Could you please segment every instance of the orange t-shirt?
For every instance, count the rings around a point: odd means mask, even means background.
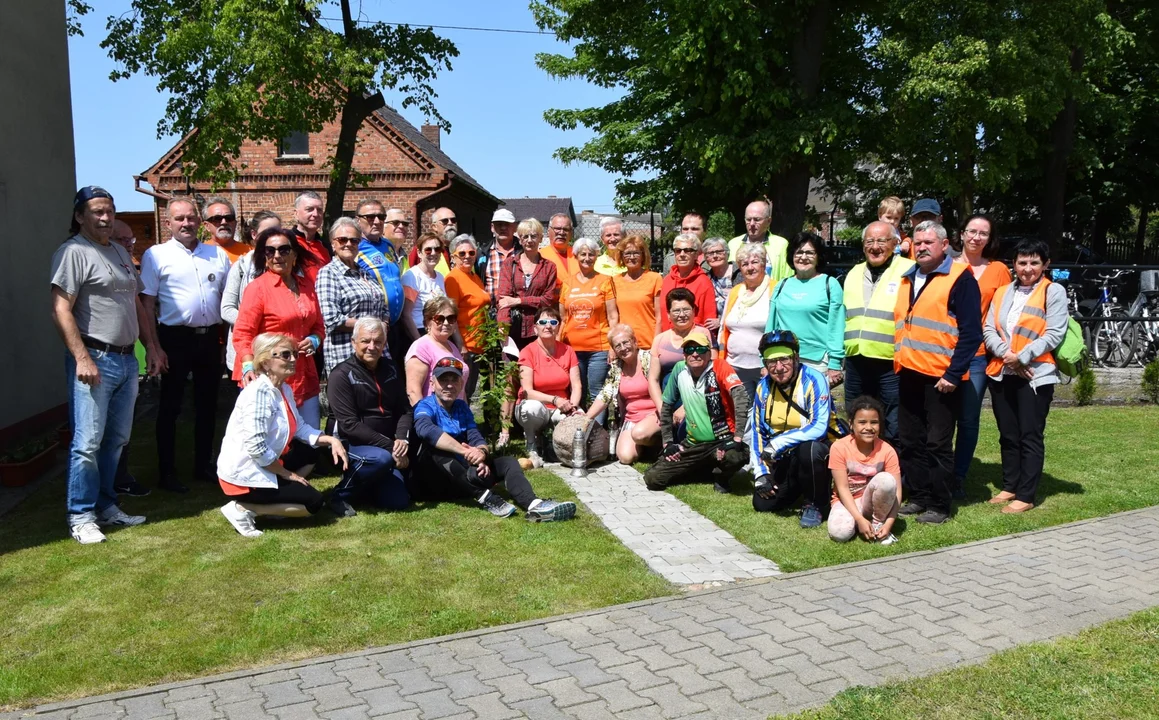
[[[474,273],[468,273],[463,267],[455,267],[445,277],[445,294],[456,301],[458,308],[458,327],[468,350],[473,353],[480,353],[482,349],[478,335],[478,329],[481,323],[478,314],[481,308],[489,307],[491,299],[484,287],[482,279]]]
[[[981,295],[981,316],[983,324],[985,323],[992,300],[998,288],[1010,284],[1012,280],[1011,272],[1005,264],[999,261],[990,261],[981,275],[977,280]],[[977,355],[985,355],[985,347],[984,342],[979,349]]]
[[[859,451],[854,437],[851,435],[834,442],[830,449],[828,466],[830,470],[846,469],[850,493],[855,500],[862,495],[869,481],[879,472],[888,472],[900,483],[901,473],[898,455],[891,445],[879,438],[875,441],[872,452],[867,456]],[[834,488],[831,499],[831,505],[839,504],[840,500]]]
[[[221,247],[227,255],[231,264],[235,263],[240,257],[253,250],[253,247],[241,242],[234,242],[228,247],[220,244],[211,239],[206,244]]]
[[[570,247],[566,248],[566,256],[561,256],[555,248],[553,244],[549,243],[540,249],[541,255],[550,261],[556,266],[557,286],[562,286],[565,278],[571,277],[579,272],[579,265],[577,260],[571,250]]]
[[[576,273],[565,278],[560,298],[560,306],[565,312],[567,318],[560,338],[578,352],[591,351],[605,351],[609,349],[607,334],[609,327],[606,302],[616,298],[612,277],[596,274],[591,280],[584,280]]]
[[[650,349],[655,332],[656,317],[655,300],[660,294],[663,278],[658,272],[646,271],[636,280],[630,279],[626,273],[613,278],[616,300],[620,321],[631,326],[635,334],[639,349]]]

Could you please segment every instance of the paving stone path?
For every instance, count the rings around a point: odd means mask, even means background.
[[[844,688],[912,676],[984,659],[995,651],[1076,631],[1159,604],[1159,506],[1006,538],[732,585],[719,589],[270,668],[241,672],[41,707],[36,717],[73,720],[100,718],[195,720],[435,718],[761,718],[822,703]]]
[[[570,468],[555,464],[547,466],[567,482],[587,509],[598,516],[602,522],[624,545],[643,558],[651,569],[673,583],[684,585],[724,582],[773,576],[781,573],[775,563],[753,552],[730,534],[668,493],[648,491],[641,475],[633,467],[612,463],[588,470],[587,477],[572,477]]]

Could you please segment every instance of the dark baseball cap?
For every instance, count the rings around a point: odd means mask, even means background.
[[[115,202],[112,195],[108,191],[101,187],[93,185],[80,188],[74,198],[74,211],[80,211],[90,199],[105,198]]]
[[[911,211],[911,217],[920,213],[926,212],[941,216],[942,212],[939,204],[936,200],[929,198],[924,198],[916,201]]]

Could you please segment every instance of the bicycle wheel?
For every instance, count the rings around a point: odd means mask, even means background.
[[[1136,338],[1136,333],[1132,323],[1120,321],[1105,321],[1098,325],[1093,334],[1095,357],[1099,360],[1099,364],[1105,367],[1124,368],[1130,363],[1134,353]]]

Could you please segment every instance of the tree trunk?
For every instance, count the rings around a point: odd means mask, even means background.
[[[1141,265],[1144,261],[1146,237],[1149,217],[1149,208],[1145,206],[1139,208],[1139,217],[1135,240],[1133,256],[1133,262]]]
[[[806,217],[809,185],[811,178],[811,168],[806,162],[797,162],[776,175],[773,180],[773,186],[770,198],[774,204],[771,228],[773,233],[788,238],[802,231]]]
[[[1040,238],[1055,249],[1059,248],[1065,227],[1066,180],[1069,157],[1073,147],[1077,116],[1077,103],[1072,90],[1065,101],[1063,107],[1050,126],[1050,150],[1045,158],[1043,170],[1043,187],[1040,202]],[[1071,50],[1070,67],[1072,76],[1077,76],[1083,67],[1084,53],[1082,48],[1076,47]],[[1105,229],[1103,229],[1103,241],[1105,250]]]
[[[327,193],[325,208],[325,226],[329,227],[337,218],[342,216],[345,195],[348,188],[357,140],[357,134],[363,123],[370,114],[386,103],[380,92],[365,98],[361,92],[349,88],[340,118],[340,132],[331,167],[331,178]]]

